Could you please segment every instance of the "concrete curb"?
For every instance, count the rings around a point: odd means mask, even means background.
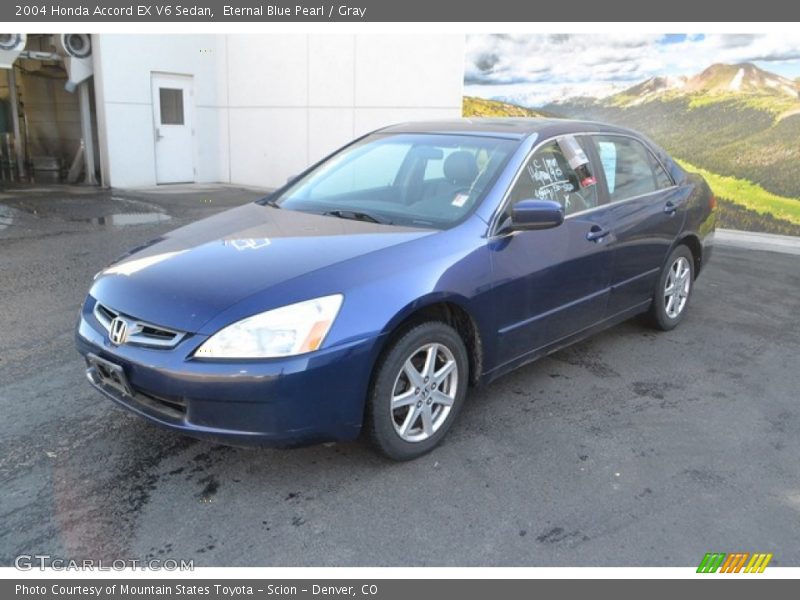
[[[717,229],[715,235],[715,243],[719,245],[739,247],[755,250],[769,251],[795,255],[800,255],[800,237],[751,232],[725,229]]]
[[[123,188],[111,188],[112,193],[122,195],[126,193],[139,194],[167,195],[172,194],[209,193],[219,190],[224,190],[228,189],[252,191],[265,194],[274,191],[275,188],[266,188],[241,184],[215,183],[187,183],[183,184],[171,184],[150,186]]]

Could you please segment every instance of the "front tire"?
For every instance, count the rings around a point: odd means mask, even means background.
[[[366,427],[368,436],[375,447],[387,457],[400,461],[410,460],[428,452],[438,445],[451,427],[463,405],[469,379],[469,360],[463,340],[453,328],[441,322],[427,322],[414,327],[393,342],[377,365],[368,400]]]
[[[682,321],[686,313],[694,282],[694,258],[690,249],[683,244],[674,249],[666,261],[659,277],[649,315],[651,324],[658,329],[665,331],[673,329]]]

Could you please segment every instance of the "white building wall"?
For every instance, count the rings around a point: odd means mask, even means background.
[[[104,182],[116,188],[155,185],[154,131],[150,79],[152,71],[194,76],[196,178],[197,182],[224,182],[265,187],[279,186],[289,177],[356,136],[385,125],[409,120],[455,117],[461,114],[464,38],[457,35],[187,35],[153,36],[95,35],[96,82]]]
[[[151,73],[158,72],[193,75],[195,112],[195,158],[196,180],[201,182],[228,181],[227,160],[220,160],[227,148],[220,143],[227,138],[226,121],[219,113],[225,105],[226,71],[223,39],[216,35],[93,35],[96,94],[101,161],[104,184],[116,187],[155,185],[155,134],[151,89]]]

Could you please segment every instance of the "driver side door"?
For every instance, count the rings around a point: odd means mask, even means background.
[[[607,248],[612,235],[603,196],[597,186],[592,165],[584,152],[575,152],[575,144],[586,144],[584,140],[569,135],[542,144],[530,155],[509,191],[501,221],[508,216],[514,203],[527,199],[556,200],[564,207],[565,219],[561,225],[550,229],[531,231],[513,231],[495,236],[489,246],[496,287],[494,291],[498,329],[497,366],[521,359],[601,321],[605,313],[611,274],[611,254]]]

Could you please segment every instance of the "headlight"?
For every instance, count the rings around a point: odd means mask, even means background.
[[[195,352],[195,356],[202,358],[271,358],[298,355],[316,350],[321,346],[337,315],[344,297],[338,294],[318,298],[289,305],[252,316],[226,327],[213,335]]]

